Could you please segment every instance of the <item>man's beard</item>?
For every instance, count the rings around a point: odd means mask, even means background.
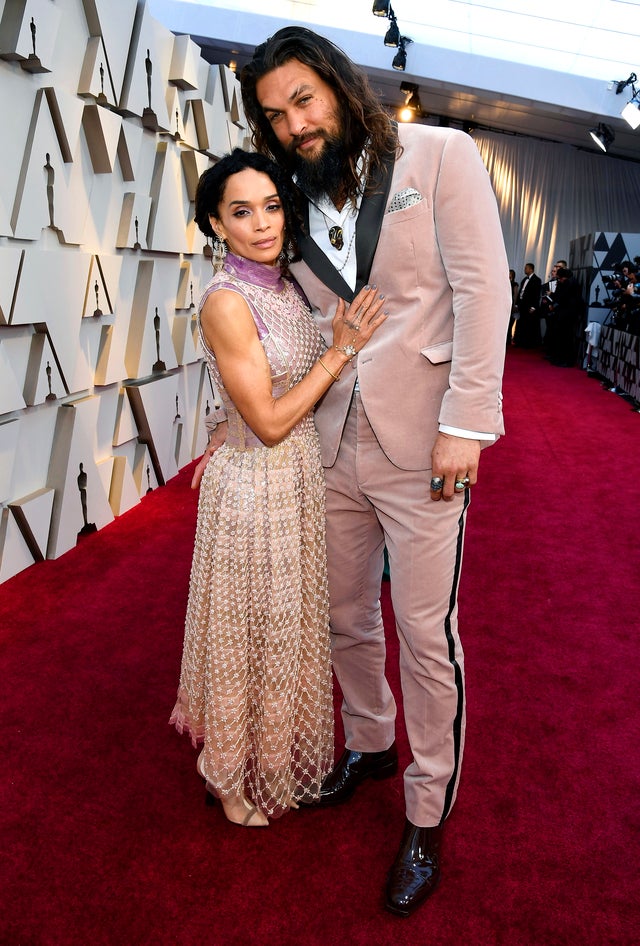
[[[324,145],[320,154],[314,158],[305,158],[292,148],[293,156],[293,169],[299,188],[313,201],[318,201],[328,196],[334,200],[340,193],[343,187],[348,162],[346,150],[341,140],[323,133]]]

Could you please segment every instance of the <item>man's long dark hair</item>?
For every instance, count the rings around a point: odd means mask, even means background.
[[[354,200],[361,186],[356,164],[363,151],[370,181],[378,175],[385,158],[397,151],[398,143],[396,127],[374,93],[363,70],[352,62],[345,53],[330,41],[308,29],[300,27],[285,27],[255,49],[253,59],[242,69],[241,86],[245,113],[252,131],[252,143],[259,152],[268,154],[291,170],[291,157],[278,141],[257,99],[256,84],[264,75],[294,59],[313,69],[335,92],[341,112],[342,140],[347,158],[343,197]]]

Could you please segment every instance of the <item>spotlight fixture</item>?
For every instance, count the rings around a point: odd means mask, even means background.
[[[634,130],[640,127],[640,91],[635,93],[632,98],[622,110],[621,115],[630,126]]]
[[[390,4],[390,0],[374,0],[372,9],[373,15],[381,17],[388,17],[389,13]]]
[[[388,47],[398,47],[400,40],[400,33],[396,17],[392,10],[390,10],[389,17],[391,23],[384,38],[384,45]]]
[[[398,43],[398,50],[392,62],[392,67],[398,71],[405,71],[407,55],[406,52],[406,45],[412,42],[412,41],[409,37],[401,36]]]
[[[401,82],[400,89],[405,96],[405,101],[398,114],[399,119],[404,122],[412,121],[416,117],[422,116],[422,108],[418,92],[418,87],[415,83]]]
[[[616,89],[616,94],[621,94],[627,86],[632,85],[637,81],[637,77],[635,73],[631,73],[627,80],[622,80],[617,82]]]
[[[615,138],[615,134],[611,128],[611,127],[604,123],[599,123],[597,128],[591,129],[590,132],[591,137],[596,144],[605,154],[609,149]]]
[[[628,79],[617,83],[616,90],[616,94],[621,94],[627,86],[631,86],[632,93],[632,97],[622,111],[621,115],[634,131],[640,126],[640,90],[637,90],[634,83],[638,80],[635,73],[631,73]]]

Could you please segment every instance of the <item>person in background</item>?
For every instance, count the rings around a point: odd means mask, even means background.
[[[517,302],[519,315],[515,330],[514,341],[517,346],[525,348],[534,348],[539,346],[541,341],[539,308],[540,304],[541,281],[535,272],[534,264],[529,262],[524,266],[525,276],[520,285]]]
[[[333,708],[329,640],[325,534],[325,487],[313,414],[314,406],[385,319],[382,296],[373,288],[363,287],[349,308],[338,299],[328,348],[319,333],[303,293],[289,275],[286,246],[294,225],[290,188],[280,169],[265,157],[236,149],[200,176],[195,199],[195,220],[202,232],[227,251],[222,267],[205,289],[199,308],[199,332],[211,378],[225,405],[226,419],[214,433],[195,482],[202,475],[178,697],[170,720],[180,732],[189,732],[195,747],[204,744],[196,765],[208,788],[207,798],[218,797],[230,822],[255,828],[317,794],[333,758]]]
[[[389,556],[391,594],[400,646],[400,666],[410,758],[404,774],[405,818],[385,888],[385,905],[391,912],[407,917],[433,892],[440,878],[440,848],[444,824],[453,807],[459,783],[465,732],[464,660],[458,629],[457,599],[467,507],[477,479],[481,449],[503,433],[501,382],[511,301],[507,263],[494,194],[475,142],[457,130],[392,122],[372,90],[363,71],[329,40],[303,27],[286,27],[259,46],[241,74],[242,99],[256,149],[273,157],[289,171],[303,195],[303,221],[298,235],[302,260],[291,267],[314,306],[321,332],[329,340],[338,295],[351,299],[366,282],[383,285],[391,312],[388,320],[359,356],[355,351],[338,384],[333,385],[316,410],[327,488],[327,534],[333,663],[341,689],[346,748],[323,783],[318,804],[328,806],[347,801],[365,780],[394,776],[398,763],[395,735],[396,705],[385,675],[385,640],[379,600],[385,545]],[[497,286],[492,274],[505,273]]]
[[[549,351],[551,364],[561,367],[571,367],[575,365],[577,353],[577,343],[578,331],[582,328],[581,323],[585,310],[584,302],[580,288],[573,275],[572,271],[559,265],[556,272],[557,280],[556,288],[551,297],[552,304],[551,313],[553,328],[551,344]]]
[[[512,304],[507,334],[507,346],[513,344],[513,334],[515,322],[517,321],[518,315],[518,306],[517,302],[519,289],[519,284],[516,278],[516,273],[514,269],[509,269],[509,280],[511,288]]]
[[[560,264],[556,262],[552,267],[547,281],[541,287],[540,310],[540,316],[542,335],[542,341],[545,357],[550,357],[549,352],[553,345],[553,333],[552,300],[557,284],[557,271]]]

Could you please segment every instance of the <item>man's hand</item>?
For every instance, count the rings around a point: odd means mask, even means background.
[[[466,487],[476,485],[481,446],[479,440],[464,438],[441,432],[437,436],[432,453],[432,477],[430,497],[433,501],[451,501],[456,494],[464,494]]]
[[[191,483],[191,488],[195,489],[199,488],[205,468],[210,458],[221,445],[225,442],[228,430],[228,425],[227,421],[219,422],[211,435],[207,446],[201,459],[195,468]]]

